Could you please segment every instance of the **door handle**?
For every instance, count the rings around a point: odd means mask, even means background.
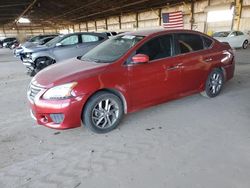
[[[206,62],[210,62],[214,60],[212,58],[208,58],[203,60]]]
[[[171,66],[165,68],[169,71],[178,69],[182,67],[182,63],[180,63],[174,66]]]
[[[168,72],[169,71],[177,69],[177,66],[172,66],[174,67],[167,67]]]

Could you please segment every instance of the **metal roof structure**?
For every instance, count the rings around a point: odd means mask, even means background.
[[[137,12],[145,10],[148,10],[164,6],[176,4],[180,3],[185,1],[169,0],[118,0],[120,1],[114,0],[0,0],[0,25],[9,24],[14,24],[18,18],[22,17],[29,18],[33,24],[39,24],[47,26],[57,24],[62,24],[68,25],[90,20],[95,20],[110,16],[120,15],[132,12]],[[184,2],[189,2],[193,0],[187,0]]]

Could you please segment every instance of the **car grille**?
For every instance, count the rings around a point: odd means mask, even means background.
[[[36,96],[43,88],[35,85],[31,83],[28,90],[28,94],[29,100],[30,98],[33,102],[34,100],[34,99]]]

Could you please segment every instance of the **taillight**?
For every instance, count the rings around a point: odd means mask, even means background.
[[[226,63],[232,60],[234,56],[234,51],[231,49],[227,49],[229,50],[224,50],[222,53],[224,57],[221,59],[222,64],[223,63]]]

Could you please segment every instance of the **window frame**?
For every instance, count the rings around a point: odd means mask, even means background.
[[[89,43],[94,43],[102,41],[105,39],[104,37],[100,36],[87,33],[81,33],[83,34],[79,34],[79,41],[81,42],[78,42],[82,44]],[[98,40],[96,41],[87,42],[83,42],[82,37],[82,35],[88,35],[93,36],[98,38]],[[99,39],[102,38],[101,40]]]
[[[241,36],[245,34],[244,33],[240,31],[236,31],[237,36]]]
[[[212,48],[214,44],[214,40],[204,35],[200,35],[202,39],[204,47],[204,50],[211,49]],[[212,41],[211,45],[208,47],[206,47],[206,44],[204,38],[206,38]]]
[[[165,34],[161,34],[148,39],[148,40],[145,41],[137,47],[136,48],[130,55],[126,60],[124,64],[125,65],[129,66],[133,64],[132,63],[128,61],[131,60],[134,55],[136,55],[136,51],[142,47],[144,45],[149,42],[153,40],[167,35],[171,36],[172,40],[171,41],[172,45],[171,43],[171,55],[167,57],[159,58],[160,59],[149,60],[149,63],[154,63],[152,62],[158,61],[164,59],[171,58],[176,56],[175,43],[174,34],[172,33],[163,33]]]
[[[79,35],[77,34],[71,34],[73,35],[68,35],[62,38],[58,43],[61,43],[63,45],[60,46],[65,47],[66,47],[80,44]],[[73,36],[77,36],[78,40],[78,42],[74,44],[64,45],[62,43],[61,42],[67,38],[72,37]]]
[[[207,49],[209,48],[206,48],[202,37],[201,34],[199,34],[188,32],[178,32],[173,34],[175,35],[176,51],[178,52],[177,55],[183,55],[187,54],[196,53]],[[180,48],[178,44],[178,35],[179,35],[181,34],[189,34],[199,36],[200,40],[201,39],[203,47],[204,48],[199,50],[193,51],[192,51],[184,53],[180,53]]]
[[[209,50],[209,49],[213,48],[215,41],[214,39],[210,38],[205,35],[197,33],[197,34],[196,33],[186,32],[176,32],[175,34],[174,32],[175,41],[175,45],[177,53],[176,57],[177,56],[181,56],[183,55],[190,54],[200,52],[205,50]],[[179,44],[178,46],[177,35],[179,34],[191,34],[198,35],[201,39],[203,44],[203,49],[195,51],[184,53],[180,53]],[[213,41],[212,42],[212,43],[209,48],[206,48],[203,38],[204,37],[205,37]]]

